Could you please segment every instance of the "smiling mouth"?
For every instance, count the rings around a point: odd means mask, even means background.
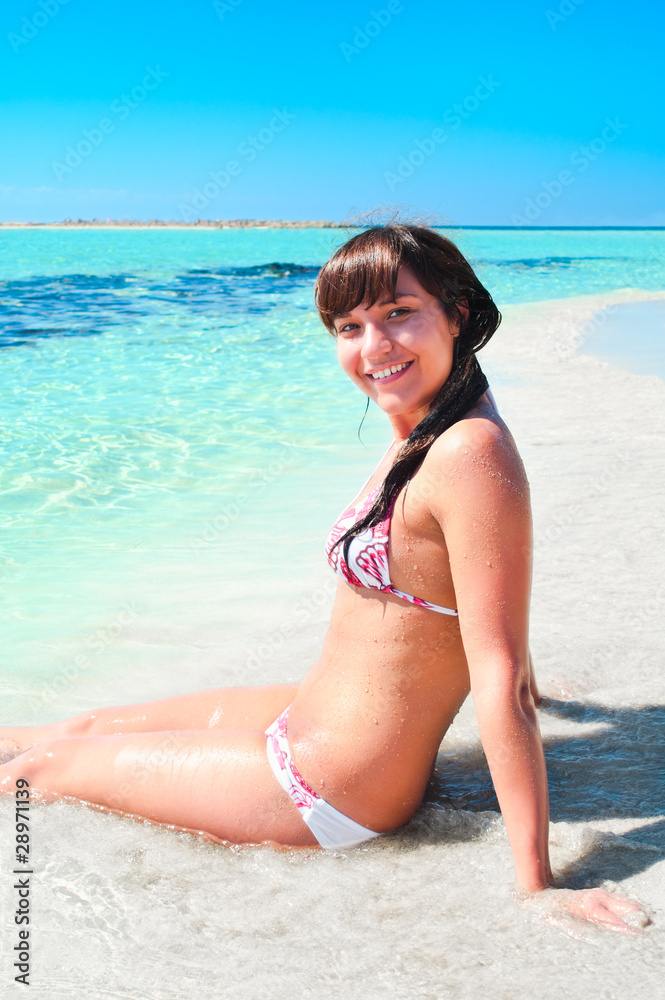
[[[394,375],[400,373],[410,366],[414,362],[410,361],[408,362],[389,366],[384,369],[372,373],[368,373],[368,376],[375,381],[378,381],[389,378]]]

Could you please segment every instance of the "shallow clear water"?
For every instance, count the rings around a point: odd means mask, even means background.
[[[595,314],[584,329],[583,349],[628,371],[648,375],[655,375],[665,380],[665,302],[658,300],[618,304]]]
[[[46,722],[96,704],[113,704],[213,686],[300,679],[317,656],[334,590],[321,551],[326,528],[376,462],[390,435],[378,412],[371,411],[357,440],[364,402],[337,369],[333,344],[312,311],[314,271],[345,234],[338,231],[27,231],[0,231],[0,375],[3,670],[0,685],[4,722]],[[52,996],[194,997],[204,982],[216,996],[484,996],[618,996],[659,989],[661,930],[635,944],[595,935],[567,938],[512,903],[510,856],[468,704],[446,741],[428,802],[404,832],[358,851],[329,856],[224,851],[179,835],[65,805],[36,809],[38,943],[33,990]],[[533,486],[537,542],[532,642],[551,703],[542,717],[551,772],[554,861],[579,881],[616,878],[656,909],[663,894],[663,590],[659,589],[665,521],[661,402],[656,384],[576,356],[573,345],[601,313],[621,320],[623,305],[567,306],[570,295],[665,287],[665,232],[466,232],[454,234],[509,317],[483,362],[524,455]],[[520,304],[559,299],[553,312]],[[279,627],[285,622],[295,627],[287,647]],[[0,824],[9,830],[10,814],[0,802]],[[647,427],[638,404],[654,415]],[[643,341],[634,325],[635,354]]]

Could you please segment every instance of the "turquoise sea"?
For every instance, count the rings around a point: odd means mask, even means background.
[[[3,427],[0,496],[4,721],[45,720],[96,701],[128,700],[228,682],[234,676],[268,679],[273,663],[270,637],[284,618],[310,614],[327,599],[321,543],[327,525],[367,475],[388,432],[379,414],[370,412],[360,442],[356,434],[365,403],[337,368],[333,341],[319,324],[311,298],[316,269],[349,234],[340,230],[27,229],[0,232],[0,419]],[[450,232],[473,262],[500,306],[626,288],[665,288],[665,231],[534,231],[468,230]],[[649,327],[657,329],[659,313],[631,331],[632,357]],[[662,333],[649,341],[663,359]],[[292,676],[300,677],[308,665],[295,660]],[[606,331],[599,328],[592,339],[598,350]]]

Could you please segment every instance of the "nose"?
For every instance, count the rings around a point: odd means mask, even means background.
[[[362,357],[369,361],[374,358],[381,358],[390,352],[392,348],[392,342],[380,324],[368,321],[365,326],[361,351]]]

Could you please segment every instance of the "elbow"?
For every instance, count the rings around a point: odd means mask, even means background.
[[[523,714],[531,723],[535,724],[537,719],[536,710],[536,706],[531,685],[528,679],[520,683],[518,693],[518,703]]]
[[[514,662],[502,665],[487,673],[480,683],[472,684],[472,692],[478,714],[503,714],[521,716],[532,724],[536,722],[536,709],[529,678],[529,672],[522,663]]]

